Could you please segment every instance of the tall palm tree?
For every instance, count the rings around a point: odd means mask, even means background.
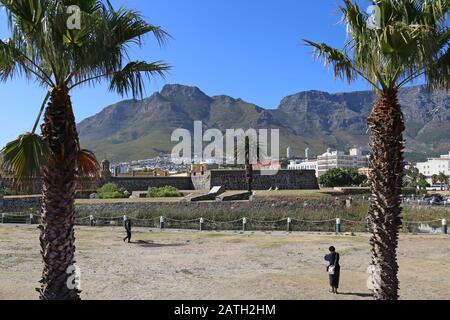
[[[134,97],[142,95],[145,78],[156,74],[162,76],[169,66],[161,62],[130,61],[128,52],[131,45],[142,46],[142,37],[147,34],[153,34],[160,44],[168,37],[165,31],[144,21],[139,13],[122,7],[116,11],[108,1],[82,0],[0,0],[8,15],[11,35],[8,40],[0,41],[0,77],[3,81],[23,74],[48,90],[33,129],[7,145],[3,150],[3,169],[14,173],[18,182],[33,178],[42,178],[41,234],[40,238],[44,267],[39,291],[41,299],[51,300],[80,299],[80,290],[69,283],[74,277],[75,238],[74,233],[74,189],[76,177],[89,175],[98,170],[98,163],[92,153],[81,149],[71,102],[70,92],[81,85],[94,85],[105,79],[109,84],[109,89],[123,95],[131,93]],[[73,5],[78,6],[81,18],[80,28],[70,28],[68,21],[73,13]],[[43,112],[42,137],[35,133]]]
[[[250,138],[251,137],[247,136],[245,138],[245,170],[247,185],[248,189],[247,187],[248,192],[253,192],[253,164],[251,161],[250,139]]]
[[[317,58],[323,59],[327,64],[332,66],[335,76],[351,82],[360,77],[372,85],[379,97],[367,122],[371,130],[370,181],[373,194],[369,211],[372,223],[372,262],[374,266],[374,295],[377,300],[397,300],[399,291],[397,252],[399,229],[402,223],[401,212],[401,198],[404,169],[404,142],[403,133],[405,129],[404,117],[398,102],[398,89],[417,79],[424,79],[431,89],[450,87],[450,64],[448,14],[450,7],[450,0],[386,0],[372,1],[377,7],[375,19],[350,0],[343,0],[343,5],[339,7],[344,16],[344,20],[348,27],[349,38],[342,51],[324,44],[305,40],[308,45],[313,47]],[[379,24],[367,23],[376,20]]]

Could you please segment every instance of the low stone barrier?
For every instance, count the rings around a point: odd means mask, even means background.
[[[76,206],[77,216],[87,216],[91,215],[98,216],[124,215],[135,216],[141,216],[192,215],[197,215],[202,212],[220,215],[228,215],[238,213],[244,216],[250,214],[257,215],[261,213],[279,215],[281,211],[284,214],[294,214],[308,209],[315,210],[332,210],[336,209],[336,204],[334,200],[325,200],[306,201],[260,201],[214,202],[166,202],[154,203],[150,202],[136,203],[128,203],[80,204]]]
[[[0,211],[18,211],[23,210],[36,209],[36,210],[40,208],[40,204],[41,196],[37,195],[35,196],[7,196],[3,198],[3,201],[0,200]]]

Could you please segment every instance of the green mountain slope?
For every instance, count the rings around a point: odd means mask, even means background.
[[[198,88],[179,85],[166,85],[161,92],[154,93],[151,97],[140,101],[127,100],[108,107],[98,114],[81,122],[78,126],[83,146],[96,152],[99,159],[107,158],[113,161],[121,161],[143,159],[169,153],[175,144],[170,141],[172,131],[179,128],[193,130],[194,121],[203,121],[205,129],[214,128],[224,131],[228,129],[280,129],[281,139],[281,154],[284,155],[287,147],[292,147],[295,154],[301,156],[305,147],[310,147],[315,154],[323,153],[328,147],[344,150],[355,145],[367,148],[369,137],[366,121],[375,99],[374,93],[368,91],[332,94],[318,91],[303,92],[283,98],[277,110],[267,110],[242,100],[224,96],[209,97]],[[450,150],[450,97],[448,93],[442,92],[430,94],[424,86],[416,86],[403,89],[400,93],[400,100],[407,124],[407,130],[405,135],[407,156],[411,160],[420,159]]]

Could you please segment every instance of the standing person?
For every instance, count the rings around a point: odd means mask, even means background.
[[[131,243],[132,231],[132,223],[131,219],[127,219],[124,224],[124,226],[126,230],[127,236],[123,239],[124,243],[128,238],[128,243]]]
[[[338,294],[338,291],[340,279],[340,263],[339,265],[340,256],[338,252],[337,254],[335,247],[331,246],[329,249],[330,253],[323,258],[328,262],[327,271],[329,273],[329,277],[330,285],[332,289],[331,293],[336,294]]]

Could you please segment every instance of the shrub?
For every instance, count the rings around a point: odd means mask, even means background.
[[[17,196],[26,195],[26,193],[22,192],[20,192],[16,190],[9,188],[5,188],[4,191],[4,195],[7,196]]]
[[[119,188],[115,183],[108,183],[103,186],[99,189],[97,191],[98,197],[101,199],[113,199],[128,198],[129,196],[129,192],[123,188]]]
[[[327,171],[324,175],[319,178],[319,183],[324,187],[330,188],[337,187],[342,187],[359,186],[364,183],[367,179],[367,177],[358,173],[358,171],[353,169],[336,169],[336,168]]]
[[[149,198],[155,198],[174,197],[181,197],[183,196],[181,192],[176,188],[171,186],[166,186],[161,188],[157,188],[153,187],[149,188],[147,194]]]

